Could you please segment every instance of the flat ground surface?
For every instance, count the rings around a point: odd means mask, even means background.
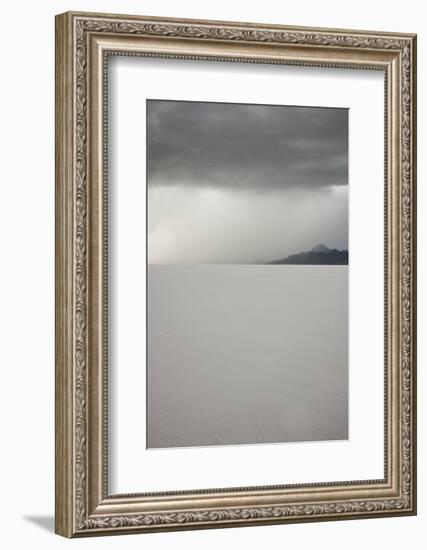
[[[148,322],[148,447],[152,448],[348,439],[348,266],[193,265],[167,266],[154,265],[149,267]]]

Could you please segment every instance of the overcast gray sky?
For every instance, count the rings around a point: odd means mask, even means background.
[[[147,104],[148,241],[149,263],[248,263],[267,262],[285,257],[289,254],[310,249],[318,243],[341,249],[348,249],[348,109],[149,100]]]

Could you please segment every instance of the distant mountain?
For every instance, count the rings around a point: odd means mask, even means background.
[[[323,244],[319,244],[312,248],[311,252],[322,253],[328,253],[332,250]]]
[[[286,258],[270,262],[272,264],[279,265],[283,264],[292,265],[348,265],[348,250],[343,250],[331,249],[323,244],[318,244],[309,251],[302,252],[290,255]]]

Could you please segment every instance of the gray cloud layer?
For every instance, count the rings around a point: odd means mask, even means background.
[[[147,109],[149,143],[148,150],[148,173],[150,185],[192,185],[251,191],[281,190],[294,187],[310,189],[347,184],[348,156],[348,113],[346,109],[184,102],[150,100]]]
[[[343,109],[226,104],[150,100],[147,104],[147,138],[149,263],[240,263],[267,262],[285,257],[289,254],[309,249],[321,242],[331,247],[348,248],[348,111]]]

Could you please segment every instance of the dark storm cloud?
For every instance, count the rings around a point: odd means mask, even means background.
[[[251,191],[277,191],[293,188],[316,190],[333,185],[347,185],[348,157],[348,111],[344,109],[250,105],[149,100],[147,104],[148,150],[148,181],[150,186],[172,186],[181,185]]]
[[[259,263],[285,257],[292,253],[308,250],[320,242],[339,249],[348,248],[348,111],[344,109],[251,105],[149,100],[147,111],[148,138],[149,230],[149,263]]]

